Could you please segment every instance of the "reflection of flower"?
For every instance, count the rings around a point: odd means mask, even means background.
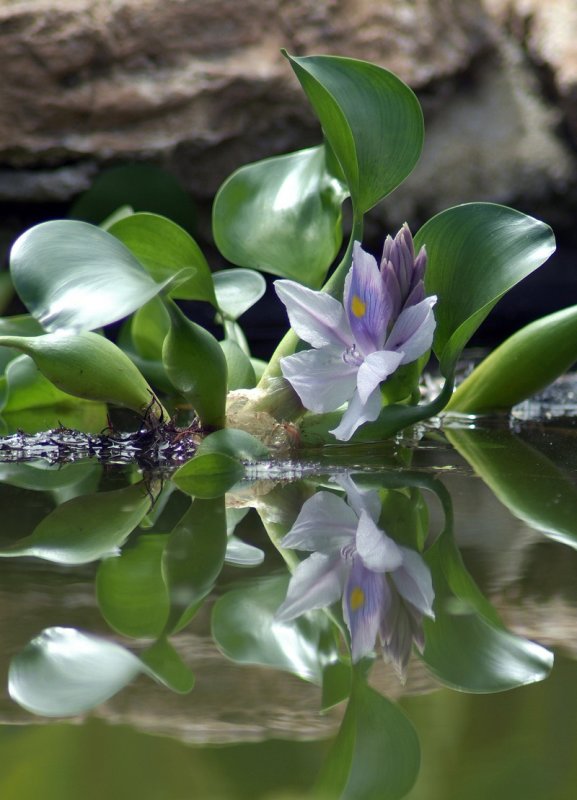
[[[352,265],[345,282],[344,305],[326,293],[314,291],[292,281],[282,280],[275,282],[276,291],[286,307],[291,325],[299,337],[310,344],[313,348],[281,359],[282,374],[291,384],[307,409],[321,413],[335,410],[348,400],[348,407],[338,427],[332,431],[337,439],[348,440],[362,423],[376,419],[381,409],[380,384],[394,373],[399,366],[415,361],[431,347],[435,325],[432,308],[436,300],[435,296],[425,297],[423,278],[426,261],[424,249],[415,259],[411,233],[405,224],[394,240],[388,237],[385,243],[380,269],[372,256],[364,252],[358,241],[354,244]]]
[[[286,599],[277,611],[277,618],[286,621],[308,611],[330,605],[342,596],[343,615],[351,636],[352,656],[354,663],[372,651],[378,636],[385,657],[391,660],[402,675],[408,662],[413,641],[421,650],[424,644],[421,622],[424,615],[434,617],[432,606],[434,595],[430,572],[419,553],[397,544],[376,525],[381,508],[377,492],[360,492],[349,477],[338,481],[347,491],[347,502],[331,492],[321,491],[305,502],[293,527],[280,543],[285,547],[313,551],[311,555],[299,564],[291,578]]]

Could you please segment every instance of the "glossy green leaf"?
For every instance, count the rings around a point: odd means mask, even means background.
[[[96,579],[96,594],[100,610],[107,623],[115,630],[124,635],[136,638],[144,637],[157,638],[164,629],[168,617],[169,605],[168,593],[162,574],[162,556],[167,540],[166,534],[146,534],[138,537],[134,546],[125,547],[120,555],[102,560],[99,566]]]
[[[524,442],[508,430],[485,430],[477,428],[469,430],[451,429],[445,431],[447,438],[513,515],[538,531],[573,548],[577,548],[577,489],[548,457]]]
[[[90,332],[76,334],[63,332],[34,337],[0,336],[0,346],[12,347],[20,350],[32,358],[43,375],[60,390],[76,397],[124,406],[144,415],[147,409],[152,416],[168,418],[168,413],[160,404],[147,382],[128,357],[114,344],[103,336]]]
[[[481,413],[493,410],[508,409],[547,386],[572,366],[577,360],[577,306],[572,306],[537,320],[519,330],[493,351],[463,382],[454,393],[445,410],[463,413]]]
[[[399,800],[407,794],[417,778],[420,766],[420,747],[418,737],[410,721],[396,705],[366,685],[363,679],[357,676],[353,684],[353,690],[336,740],[329,754],[316,787],[319,796],[344,800]]]
[[[130,314],[157,294],[163,287],[163,283],[156,283],[130,251],[114,236],[90,224],[72,220],[58,220],[42,223],[26,231],[16,242],[11,250],[10,265],[13,282],[20,297],[33,316],[49,331],[65,330],[81,331],[92,330],[116,321]]]
[[[8,683],[9,694],[13,700],[26,709],[36,714],[53,717],[74,716],[85,712],[106,701],[132,681],[143,669],[141,661],[129,651],[117,644],[98,637],[82,633],[75,628],[47,628],[13,658],[10,664]]]
[[[220,344],[226,359],[228,376],[228,391],[244,388],[253,388],[256,384],[256,377],[254,368],[249,357],[236,342],[230,339],[224,339]]]
[[[156,297],[137,310],[130,321],[130,335],[136,353],[144,359],[161,361],[163,342],[170,328],[170,318],[165,305],[160,298]]]
[[[328,170],[325,147],[321,146],[285,155],[273,157],[240,168],[227,179],[217,193],[213,208],[213,233],[217,246],[226,259],[239,266],[257,269],[297,280],[313,287],[319,287],[338,251],[342,240],[341,221],[341,205],[346,195],[342,185]]]
[[[409,175],[421,155],[424,135],[423,117],[420,105],[412,90],[392,73],[373,64],[349,58],[330,56],[288,57],[290,62],[320,121],[325,135],[342,169],[356,210],[361,214],[367,211],[394,189]]]
[[[172,477],[176,485],[183,491],[198,498],[208,499],[221,497],[244,476],[244,468],[238,460],[222,453],[216,452],[209,452],[205,454],[197,455],[177,470]]]
[[[62,391],[44,377],[30,357],[26,355],[20,355],[8,364],[5,374],[0,380],[0,411],[5,412],[16,412],[26,409],[49,406],[72,405],[81,401]]]
[[[191,405],[198,416],[203,427],[218,428],[224,427],[227,386],[227,369],[225,356],[217,340],[205,329],[188,319],[173,302],[167,305],[170,314],[171,328],[163,343],[163,362],[168,376],[177,391],[181,393]]]
[[[228,319],[236,320],[256,303],[264,295],[266,288],[266,282],[263,276],[251,269],[230,268],[213,273],[214,287],[219,308]]]
[[[439,680],[447,686],[472,693],[490,693],[504,691],[545,679],[553,666],[553,653],[534,642],[497,627],[481,616],[464,612],[460,609],[454,611],[440,608],[434,621],[425,620],[426,645],[423,659]]]
[[[23,429],[30,434],[63,427],[90,433],[99,433],[106,428],[108,421],[108,415],[107,406],[102,403],[84,402],[63,406],[51,406],[39,407],[12,412],[3,412],[0,418],[0,428],[3,436]]]
[[[252,461],[261,460],[270,456],[270,450],[258,439],[247,432],[232,428],[227,428],[220,431],[216,431],[203,439],[198,446],[197,455],[204,455],[211,453],[220,453],[241,461]]]
[[[456,362],[469,339],[497,302],[506,292],[544,263],[555,250],[555,242],[551,229],[542,222],[507,207],[489,203],[469,203],[451,208],[435,216],[421,228],[415,238],[415,249],[426,246],[428,257],[428,264],[425,279],[427,292],[439,296],[435,311],[437,323],[433,348],[441,363],[444,376],[452,376]]]
[[[173,175],[154,165],[142,163],[133,163],[111,167],[102,171],[95,179],[90,188],[75,201],[70,212],[71,217],[99,225],[122,206],[128,206],[139,212],[152,212],[167,217],[190,232],[194,226],[196,212],[190,196]]]
[[[228,592],[217,600],[212,614],[212,635],[217,645],[227,657],[236,662],[265,665],[284,670],[316,683],[321,683],[324,664],[336,659],[336,652],[333,645],[325,642],[324,647],[319,646],[330,626],[326,616],[320,612],[313,612],[294,621],[279,623],[275,618],[276,611],[285,598],[288,584],[288,576],[283,575],[256,580],[245,584],[242,588]]]
[[[196,499],[172,532],[163,554],[162,569],[170,600],[170,610],[165,629],[166,634],[172,632],[198,603],[204,599],[211,590],[223,567],[227,544],[226,521],[224,497],[208,500]]]
[[[200,248],[188,232],[167,218],[152,213],[135,213],[117,221],[108,228],[109,233],[121,241],[147,270],[155,282],[161,284],[168,281],[184,269],[191,268],[193,273],[189,279],[170,292],[172,297],[194,300],[201,300],[216,305],[216,301],[212,277],[208,264]]]
[[[0,557],[32,556],[61,564],[81,564],[93,562],[104,556],[115,554],[146,513],[152,501],[149,491],[142,482],[117,490],[76,497],[58,507],[40,522],[32,534],[20,540],[10,547],[0,551]]]

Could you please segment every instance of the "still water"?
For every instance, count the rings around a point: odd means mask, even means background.
[[[573,800],[577,795],[577,428],[572,417],[538,421],[460,421],[409,439],[370,448],[334,447],[291,463],[256,466],[224,496],[206,487],[194,497],[171,482],[133,467],[81,462],[57,467],[41,462],[0,464],[2,527],[0,534],[1,613],[0,797],[6,800],[140,797],[144,800],[268,800],[354,798]]]

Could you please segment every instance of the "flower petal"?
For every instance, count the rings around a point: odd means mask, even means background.
[[[342,348],[332,347],[325,347],[317,350],[313,349],[280,359],[282,373],[292,386],[307,409],[319,413],[336,410],[354,394],[358,367],[344,362],[342,355]]]
[[[375,524],[366,510],[362,510],[356,533],[356,549],[365,567],[375,572],[391,572],[398,569],[403,564],[403,553],[401,548]]]
[[[363,250],[359,242],[354,242],[352,266],[345,280],[344,295],[344,304],[354,342],[363,355],[382,349],[392,309],[392,304],[385,292],[384,284],[375,259]]]
[[[278,621],[288,621],[308,611],[329,606],[341,597],[347,574],[347,564],[338,556],[330,556],[320,553],[314,553],[298,565],[290,580],[286,598],[277,611],[275,616]]]
[[[428,351],[432,344],[436,323],[432,309],[437,300],[436,296],[432,294],[416,305],[404,309],[399,316],[393,327],[385,345],[387,350],[395,350],[403,353],[402,364],[407,364],[412,362]]]
[[[354,510],[358,519],[364,510],[366,510],[373,521],[377,521],[381,511],[382,503],[377,490],[365,490],[361,489],[357,486],[349,473],[335,476],[333,480],[347,493],[347,504]],[[358,522],[357,518],[355,525],[355,529]]]
[[[368,421],[374,421],[378,416],[382,406],[380,390],[377,388],[367,399],[364,404],[360,398],[359,392],[355,391],[343,416],[339,425],[334,429],[330,431],[339,441],[348,441],[352,436],[359,426]]]
[[[273,283],[277,294],[286,307],[291,326],[299,337],[316,348],[332,345],[339,345],[342,349],[351,346],[353,342],[348,323],[342,304],[325,292],[315,291],[289,280],[278,280]]]
[[[433,604],[434,598],[434,592],[430,570],[423,558],[418,552],[401,546],[403,565],[393,573],[392,578],[401,596],[415,608],[424,615],[434,618]]]
[[[395,372],[398,366],[402,363],[403,357],[403,353],[390,350],[380,350],[367,356],[359,368],[357,379],[357,388],[362,402],[366,402],[369,396],[379,385],[383,381]]]
[[[290,531],[284,536],[280,543],[282,547],[321,552],[331,554],[340,550],[342,546],[354,540],[358,524],[358,519],[355,513],[344,500],[331,492],[325,491],[319,491],[304,503],[296,520]]]
[[[355,558],[347,581],[343,598],[343,615],[351,636],[352,661],[356,662],[373,650],[379,629],[383,597],[383,578],[381,574],[373,572],[365,567],[360,559]]]

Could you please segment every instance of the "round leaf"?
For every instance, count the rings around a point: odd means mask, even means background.
[[[82,331],[95,329],[123,318],[155,296],[164,286],[152,279],[132,253],[118,239],[101,229],[87,223],[71,220],[57,220],[42,223],[25,232],[14,244],[10,257],[10,267],[14,285],[20,297],[33,316],[49,331],[63,330]]]
[[[15,702],[33,713],[45,716],[74,716],[85,712],[106,701],[134,679],[143,669],[139,660],[131,653],[119,645],[94,636],[84,634],[74,629],[56,627],[47,629],[34,639],[10,663],[8,688],[10,695]]]
[[[170,292],[171,296],[192,300],[202,300],[216,305],[216,301],[210,268],[202,252],[190,234],[178,225],[165,217],[148,213],[136,213],[119,220],[109,227],[108,231],[126,246],[146,269],[156,283],[166,283],[183,269],[192,268],[193,276]]]
[[[341,205],[346,195],[341,184],[327,169],[325,148],[320,146],[287,155],[271,158],[242,167],[231,175],[219,189],[213,205],[213,234],[217,246],[226,259],[232,263],[294,279],[313,287],[320,286],[339,249],[342,240],[341,221]]]
[[[214,287],[219,308],[228,319],[235,320],[248,310],[264,295],[266,288],[266,282],[262,275],[250,269],[231,268],[213,273]]]
[[[216,451],[196,456],[181,467],[174,473],[173,480],[181,490],[196,497],[208,499],[220,497],[244,477],[244,468],[236,459]]]
[[[241,461],[253,461],[267,458],[270,454],[268,448],[258,439],[247,432],[232,428],[227,428],[215,432],[204,438],[199,445],[197,455],[204,455],[208,453],[220,453]]]
[[[554,251],[555,243],[551,229],[540,221],[507,207],[489,203],[470,203],[448,209],[435,216],[421,228],[415,238],[415,249],[426,246],[428,257],[428,264],[425,279],[427,292],[439,296],[434,310],[437,323],[433,348],[440,361],[444,376],[452,375],[456,361],[468,340],[496,303],[506,292],[545,262]]]

